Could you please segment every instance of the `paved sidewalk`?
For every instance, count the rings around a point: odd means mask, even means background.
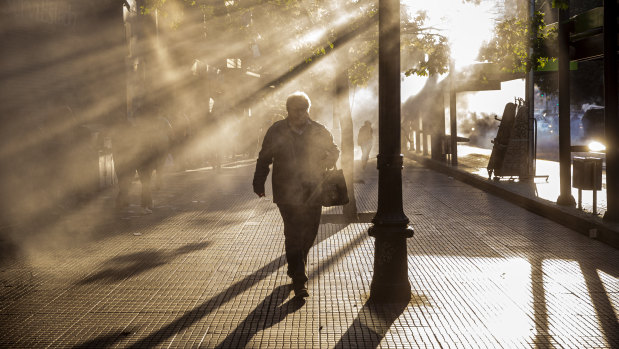
[[[604,172],[602,178],[602,190],[597,192],[597,214],[593,214],[593,192],[588,190],[582,192],[582,209],[557,205],[556,201],[560,193],[559,162],[538,159],[536,163],[537,169],[536,174],[543,177],[520,181],[517,177],[514,181],[507,178],[499,180],[489,180],[487,168],[491,150],[463,145],[459,145],[458,166],[453,166],[446,162],[432,160],[427,156],[416,153],[409,153],[408,157],[417,161],[429,168],[460,180],[514,203],[535,213],[567,226],[585,235],[593,237],[619,249],[619,223],[614,223],[603,220],[603,216],[606,211],[606,177]],[[579,191],[575,188],[571,189],[572,194],[577,201]]]
[[[136,205],[116,216],[110,208],[113,200],[107,191],[80,210],[15,243],[23,251],[18,260],[0,265],[0,347],[111,347],[334,348],[619,348],[619,255],[614,248],[584,236],[497,197],[407,160],[403,172],[404,207],[416,234],[408,242],[408,270],[413,293],[408,306],[380,306],[367,303],[373,263],[373,239],[366,234],[370,223],[337,224],[338,209],[327,209],[309,260],[310,296],[305,303],[292,298],[285,270],[282,223],[276,206],[267,199],[258,199],[251,191],[252,161],[225,166],[218,174],[210,169],[165,175],[163,188],[155,194],[156,207],[151,215],[140,211]],[[355,184],[360,212],[376,211],[377,171],[368,165],[364,184]],[[135,184],[131,200],[138,202]]]

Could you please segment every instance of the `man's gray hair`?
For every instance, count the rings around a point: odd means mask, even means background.
[[[296,91],[289,95],[286,102],[286,107],[288,111],[290,109],[292,105],[301,106],[307,106],[308,110],[311,106],[311,101],[307,94],[304,92],[300,91]]]

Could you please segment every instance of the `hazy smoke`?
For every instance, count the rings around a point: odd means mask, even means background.
[[[459,131],[458,134],[462,136],[470,139],[469,145],[482,148],[491,149],[493,145],[491,142],[496,136],[499,126],[499,122],[495,118],[496,115],[492,114],[470,112],[463,115],[459,115],[461,119],[458,126]]]

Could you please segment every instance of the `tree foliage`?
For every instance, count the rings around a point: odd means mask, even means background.
[[[478,58],[483,61],[498,63],[502,71],[509,72],[526,72],[532,69],[538,68],[542,68],[551,60],[556,61],[556,47],[548,44],[556,41],[557,29],[546,26],[543,13],[536,11],[531,21],[523,15],[507,18],[497,23],[495,27],[493,38],[482,46]],[[536,34],[531,36],[531,30]],[[532,47],[532,54],[529,52]]]
[[[448,38],[432,28],[424,28],[427,18],[427,12],[421,11],[411,18],[408,14],[402,14],[401,32],[402,58],[403,70],[407,76],[415,75],[420,76],[427,76],[446,73],[448,69],[450,54]]]
[[[335,19],[334,13],[341,13],[342,8],[348,11],[351,18],[362,19],[348,24],[348,29],[352,30],[368,21],[377,22],[378,10],[377,1],[354,0],[333,2],[329,1],[273,0],[221,0],[217,1],[197,0],[141,0],[140,13],[146,15],[157,11],[161,21],[170,28],[178,29],[187,24],[188,12],[200,11],[205,23],[218,20],[217,24],[237,33],[239,40],[256,40],[260,33],[256,26],[248,25],[250,21],[264,23],[282,28],[282,33],[298,43],[295,49],[304,55],[306,64],[312,63],[317,56],[326,55],[337,49],[334,45],[342,31],[332,26]],[[444,73],[448,70],[449,50],[448,39],[437,30],[425,26],[428,18],[426,13],[421,11],[414,15],[401,11],[401,35],[402,71],[408,76],[412,75],[425,76]],[[350,82],[356,86],[365,86],[374,72],[378,54],[378,31],[377,27],[364,33],[354,40],[354,44],[349,53],[354,58],[349,69]],[[325,35],[317,42],[307,42],[302,40],[306,33],[321,28],[325,30]],[[214,29],[212,24],[206,24],[206,35],[215,33],[223,28]],[[476,4],[479,0],[464,0]],[[277,52],[285,55],[287,52]],[[300,24],[290,25],[295,22]]]

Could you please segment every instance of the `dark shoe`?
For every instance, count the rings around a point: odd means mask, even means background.
[[[301,287],[303,288],[295,289],[295,297],[300,298],[305,298],[309,297],[309,295],[308,291],[306,287]]]
[[[295,297],[300,298],[304,298],[309,297],[309,294],[306,286],[305,283],[293,283],[293,287],[295,295]]]

